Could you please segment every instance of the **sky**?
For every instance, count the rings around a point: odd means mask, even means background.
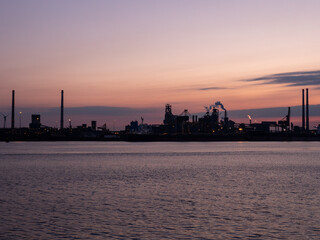
[[[253,109],[267,109],[301,105],[301,88],[309,88],[311,106],[320,104],[320,43],[320,1],[274,0],[236,0],[232,1],[198,0],[163,0],[159,1],[141,0],[53,0],[0,0],[0,112],[10,115],[11,91],[16,90],[16,112],[22,111],[22,125],[27,126],[31,118],[30,113],[41,113],[42,124],[53,125],[59,120],[58,114],[52,114],[60,103],[60,90],[64,90],[65,96],[66,116],[65,123],[70,117],[75,125],[95,120],[101,125],[105,122],[110,126],[121,128],[132,120],[139,120],[142,115],[147,123],[162,123],[165,103],[172,104],[174,113],[179,114],[186,108],[191,113],[204,113],[204,107],[220,100],[229,111]],[[314,107],[311,121],[319,121],[320,109]],[[236,121],[245,121],[241,117],[234,115]],[[273,116],[278,120],[284,116]],[[0,125],[4,121],[0,117]],[[270,112],[266,111],[266,118]]]

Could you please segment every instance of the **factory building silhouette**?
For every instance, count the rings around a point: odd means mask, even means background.
[[[31,123],[29,124],[29,128],[34,128],[32,129],[39,128],[41,127],[40,114],[32,114],[31,119]]]

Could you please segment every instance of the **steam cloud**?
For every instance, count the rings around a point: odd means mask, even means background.
[[[220,101],[217,101],[214,106],[220,106],[222,109],[226,111],[226,110],[223,105]]]

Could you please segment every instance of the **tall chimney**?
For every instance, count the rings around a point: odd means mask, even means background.
[[[289,130],[294,130],[292,129],[291,128],[291,107],[288,107],[287,123]]]
[[[304,89],[302,89],[302,130],[305,130],[305,110],[304,95]]]
[[[61,90],[61,112],[60,127],[61,131],[64,127],[64,101],[63,96],[64,92],[65,91]]]
[[[308,91],[308,87],[306,90],[306,130],[309,131],[309,102]]]
[[[12,108],[11,123],[11,128],[14,129],[15,121],[15,90],[12,90]]]

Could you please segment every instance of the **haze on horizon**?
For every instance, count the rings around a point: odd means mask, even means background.
[[[320,104],[320,68],[319,64],[320,48],[319,42],[320,36],[320,2],[315,0],[304,1],[286,0],[250,1],[246,0],[232,1],[201,1],[179,0],[174,1],[120,0],[115,1],[97,0],[92,1],[84,0],[49,1],[33,0],[26,1],[10,0],[1,0],[0,5],[0,80],[0,112],[8,111],[11,104],[11,90],[16,89],[17,110],[29,108],[34,110],[59,106],[61,88],[65,91],[66,106],[71,108],[104,106],[115,108],[139,109],[154,121],[164,114],[154,110],[163,108],[166,103],[172,104],[177,115],[186,108],[191,112],[203,112],[203,107],[219,100],[230,110],[295,106],[300,105],[302,88],[310,88],[310,104]],[[121,115],[122,120],[112,119],[117,123],[123,121],[129,122],[134,114]],[[30,117],[26,116],[24,126],[29,122]],[[93,119],[103,117],[94,114]]]

